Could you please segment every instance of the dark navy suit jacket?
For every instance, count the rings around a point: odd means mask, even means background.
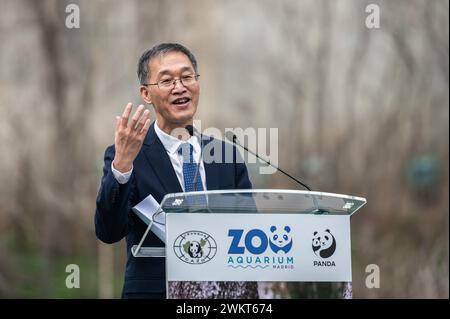
[[[106,243],[115,243],[125,237],[127,246],[127,260],[122,298],[165,298],[165,258],[137,258],[132,256],[131,247],[139,243],[147,226],[141,219],[132,212],[131,208],[141,201],[150,194],[160,203],[167,193],[183,192],[166,150],[156,134],[153,123],[149,129],[141,150],[133,163],[133,172],[129,181],[125,184],[119,184],[111,171],[111,164],[115,155],[114,145],[108,147],[105,152],[103,174],[96,202],[95,227],[97,238]],[[204,163],[207,189],[211,190],[228,189],[248,189],[252,187],[245,164],[240,159],[239,154],[234,146],[216,139],[210,138],[203,144],[216,143],[212,148],[211,156],[218,146],[222,148],[222,163]],[[154,247],[165,245],[160,239],[150,232],[142,245]],[[225,163],[225,154],[232,148],[233,155],[233,163]]]

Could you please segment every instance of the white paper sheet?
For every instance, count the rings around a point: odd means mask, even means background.
[[[148,225],[153,218],[153,217],[158,210],[160,206],[158,202],[154,198],[151,194],[131,209]],[[151,231],[160,239],[165,243],[166,238],[165,233],[165,223],[166,217],[164,212],[160,212],[154,219],[154,221],[151,227]]]

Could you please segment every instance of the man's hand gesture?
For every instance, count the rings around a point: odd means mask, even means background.
[[[150,126],[149,110],[144,110],[144,106],[140,105],[131,119],[132,120],[128,124],[132,109],[132,103],[128,103],[121,117],[117,116],[116,118],[115,139],[115,157],[113,161],[113,165],[116,170],[123,173],[130,171],[134,160],[141,149],[144,139]]]

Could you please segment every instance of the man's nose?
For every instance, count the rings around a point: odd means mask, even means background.
[[[182,83],[180,79],[175,79],[174,82],[175,82],[174,86],[172,90],[174,92],[185,92],[186,90],[186,88]]]

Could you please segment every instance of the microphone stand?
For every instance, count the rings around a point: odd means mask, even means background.
[[[255,152],[254,152],[243,145],[236,141],[236,135],[233,134],[232,138],[231,139],[234,144],[236,144],[241,147],[248,152],[252,154],[269,165],[275,168],[290,178],[295,181],[299,184],[306,188],[308,191],[312,191],[310,187],[303,183],[286,172],[280,168],[261,157]]]
[[[309,191],[312,192],[312,189],[308,186],[292,176],[277,166],[271,163],[267,160],[258,155],[257,153],[251,150],[250,150],[245,146],[239,143],[235,134],[232,134],[232,136],[227,136],[226,134],[227,139],[231,141],[232,143],[241,147],[246,151],[250,153],[267,164],[275,168],[296,182],[304,187]],[[320,209],[315,196],[316,195],[310,194],[312,196],[313,202],[315,209],[312,213],[319,214],[329,213],[328,212],[322,209]]]

